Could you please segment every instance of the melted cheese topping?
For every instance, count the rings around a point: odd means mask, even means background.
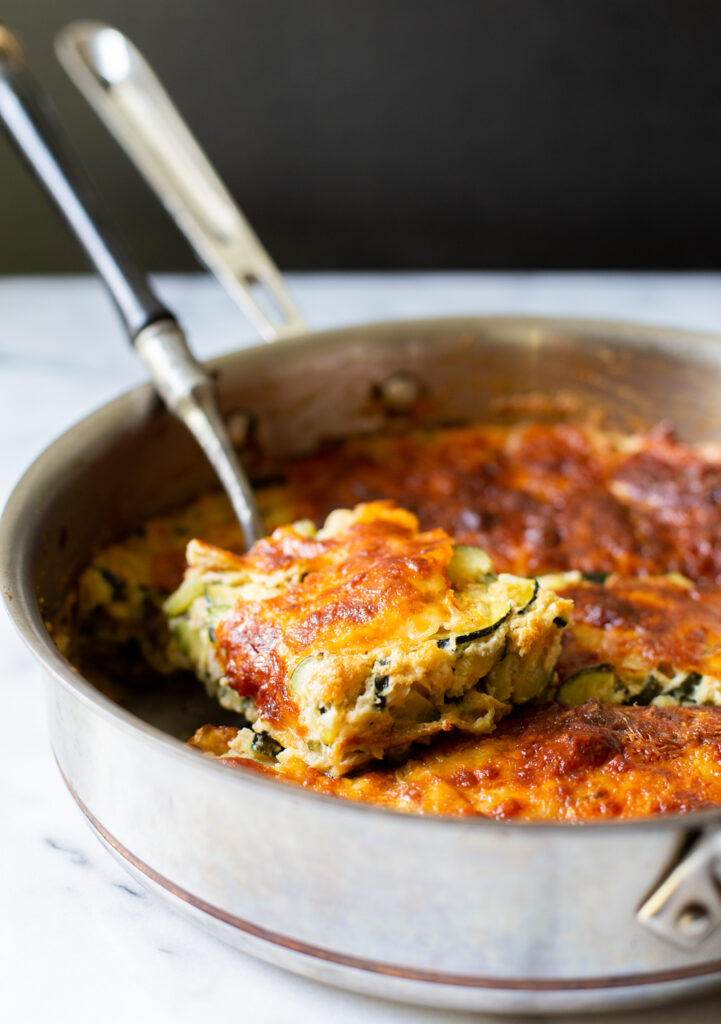
[[[664,428],[632,437],[581,425],[534,422],[511,427],[481,425],[398,436],[354,439],[312,456],[277,466],[283,482],[259,490],[259,500],[268,528],[306,517],[319,525],[332,509],[390,497],[416,514],[423,532],[442,527],[457,542],[484,547],[498,570],[527,575],[576,571],[618,574],[605,589],[588,584],[566,592],[578,602],[576,622],[569,627],[559,670],[564,680],[599,663],[612,666],[614,679],[606,686],[612,700],[644,699],[644,677],[677,690],[678,673],[701,674],[690,699],[710,703],[720,696],[716,614],[721,573],[721,460],[717,447],[681,445]],[[74,626],[53,633],[82,670],[90,666],[99,648],[116,659],[132,643],[155,668],[169,670],[161,604],[181,580],[187,541],[198,536],[211,544],[240,552],[243,539],[224,496],[208,495],[178,513],[150,521],[141,533],[100,551],[79,582]],[[650,734],[666,735],[666,721],[680,726],[678,764],[688,772],[679,784],[676,809],[692,809],[695,799],[718,799],[708,787],[716,740],[716,719],[702,708],[691,733],[684,719],[658,719],[650,708],[645,719]],[[461,809],[460,787],[449,792],[435,776],[421,776],[401,800],[410,809],[422,810],[442,792]],[[594,746],[579,744],[578,720],[561,709],[546,719],[561,743],[573,736],[577,755],[586,749],[590,773]],[[546,787],[538,773],[530,773],[512,798],[533,806]],[[678,588],[638,578],[678,572],[694,582],[693,592],[684,596]],[[569,789],[566,806],[547,813],[582,821],[588,804]],[[623,814],[663,812],[663,799],[633,802],[626,793]],[[236,691],[225,687],[225,701],[252,717],[252,709]],[[514,760],[512,745],[523,739],[504,728],[493,742],[507,743],[507,756]],[[373,800],[373,786],[358,778],[345,780]],[[613,708],[603,713],[623,713],[628,724],[639,708]],[[332,624],[318,621],[316,627],[331,639]],[[636,761],[629,781],[646,779]],[[520,718],[532,733],[532,714],[524,710]],[[316,786],[347,785],[319,776]],[[470,747],[459,749],[459,758],[475,759]]]
[[[581,669],[604,663],[630,673],[645,673],[662,665],[670,676],[682,672],[692,672],[721,678],[721,590],[664,578],[626,579],[611,577],[603,585],[590,582],[580,582],[561,587],[561,593],[574,601],[573,628],[565,637],[562,657],[558,667],[559,678],[564,681]]]
[[[283,763],[259,760],[233,750],[241,734],[236,729],[205,726],[190,742],[206,754],[240,769],[257,771],[319,793],[370,803],[405,812],[463,817],[479,815],[501,820],[583,822],[695,811],[721,803],[721,709],[709,708],[623,708],[592,701],[572,709],[556,705],[525,711],[501,724],[491,737],[445,740],[399,767],[390,767],[333,780],[293,758]]]
[[[166,604],[173,640],[170,655],[175,664],[193,668],[223,702],[228,691],[252,701],[254,725],[313,764],[337,774],[423,737],[454,727],[477,733],[489,731],[512,706],[538,696],[549,685],[560,649],[560,632],[568,621],[571,603],[537,583],[505,574],[495,578],[481,549],[456,549],[442,530],[419,532],[415,516],[386,502],[375,502],[350,511],[334,511],[317,535],[310,526],[280,528],[241,557],[193,541],[188,548],[189,566],[184,583]]]
[[[266,496],[286,518],[308,517],[320,521],[330,509],[388,497],[417,514],[422,528],[442,527],[459,543],[478,545],[488,552],[498,570],[527,576],[566,570],[642,575],[677,571],[696,581],[721,582],[721,460],[717,447],[694,447],[676,442],[666,428],[645,434],[625,435],[582,425],[535,422],[511,427],[480,425],[409,436],[353,439],[328,452],[288,463],[284,468],[286,482]]]
[[[442,528],[458,543],[480,546],[488,552],[497,570],[528,576],[562,571],[611,572],[632,576],[678,572],[697,582],[721,582],[721,461],[718,450],[679,444],[663,429],[643,435],[623,435],[582,425],[530,423],[512,427],[480,425],[400,436],[355,438],[314,456],[286,461],[278,467],[283,483],[260,488],[256,494],[269,531],[282,524],[310,518],[319,527],[332,510],[387,498],[417,515],[422,530]],[[100,551],[78,584],[80,624],[104,614],[120,633],[140,629],[147,614],[147,598],[158,605],[181,581],[187,542],[196,537],[225,549],[242,551],[242,534],[224,495],[207,495],[175,514],[150,520],[141,532]]]
[[[228,653],[228,673],[253,679],[256,653],[276,648],[281,637],[291,655],[301,656],[318,647],[328,652],[373,645],[400,633],[412,643],[425,639],[453,620],[463,620],[445,572],[453,554],[451,539],[441,530],[417,533],[417,518],[403,510],[377,504],[364,506],[337,533],[335,523],[327,524],[324,538],[305,539],[292,527],[278,528],[270,539],[259,541],[246,558],[237,561],[251,572],[270,574],[279,569],[294,570],[295,583],[278,595],[261,602],[243,602],[219,626],[219,641]],[[465,623],[470,627],[473,620],[468,616]]]

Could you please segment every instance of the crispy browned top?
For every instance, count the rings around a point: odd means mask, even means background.
[[[534,423],[509,429],[484,425],[441,431],[435,435],[353,440],[334,450],[286,464],[285,502],[291,517],[306,516],[320,522],[331,509],[385,497],[417,513],[422,528],[442,527],[458,541],[486,547],[498,570],[528,575],[570,569],[638,575],[678,571],[693,579],[721,582],[721,462],[676,441],[663,429],[625,441],[585,426]]]
[[[721,460],[676,442],[661,429],[646,435],[623,437],[580,425],[532,423],[511,428],[481,425],[401,436],[355,438],[310,457],[286,461],[279,468],[283,483],[258,489],[258,498],[268,529],[308,517],[320,525],[331,510],[387,497],[418,515],[422,531],[442,527],[459,543],[479,544],[491,555],[497,570],[529,575],[574,569],[634,576],[679,571],[695,581],[721,582]],[[115,574],[165,594],[181,582],[187,542],[195,536],[221,548],[242,551],[243,536],[227,500],[209,494],[178,513],[150,521],[139,535],[103,550],[101,564]]]
[[[259,541],[246,556],[238,556],[237,563],[265,573],[294,567],[299,580],[285,587],[278,595],[260,600],[239,602],[217,628],[217,639],[225,658],[225,674],[229,684],[241,694],[255,696],[261,717],[275,723],[294,710],[285,682],[290,665],[311,651],[370,649],[397,636],[410,643],[437,631],[454,611],[454,599],[446,571],[452,555],[452,541],[441,529],[419,533],[414,515],[379,501],[356,510],[352,524],[333,537],[308,540],[289,527],[280,528],[269,538]]]
[[[314,791],[416,813],[462,816],[480,815],[503,820],[554,820],[576,822],[687,812],[721,803],[721,708],[620,707],[591,701],[572,709],[557,705],[521,711],[486,738],[459,738],[443,741],[399,768],[387,767],[333,780],[294,759],[283,766],[259,765],[228,750],[236,730],[203,727],[191,742],[198,748],[240,768],[253,769]]]
[[[605,585],[583,582],[565,587],[561,593],[574,601],[573,627],[565,631],[561,658],[556,669],[562,682],[579,669],[605,663],[620,666],[628,664],[636,668],[650,669],[660,667],[669,673],[688,670],[721,678],[721,593],[717,588],[684,586],[666,578],[626,579],[611,577]]]
[[[644,436],[622,438],[580,425],[532,423],[509,428],[482,425],[407,436],[355,439],[314,456],[288,462],[280,468],[286,482],[259,492],[263,510],[270,527],[307,517],[320,524],[331,510],[387,497],[418,515],[421,531],[442,528],[458,542],[476,544],[488,550],[497,570],[527,575],[570,570],[618,573],[606,588],[586,583],[566,592],[576,601],[575,625],[568,629],[559,671],[563,679],[582,666],[636,657],[646,667],[669,665],[719,676],[721,599],[713,588],[721,583],[721,461],[717,455],[678,443],[662,428]],[[419,812],[578,820],[688,810],[721,801],[718,709],[628,708],[590,705],[524,712],[488,739],[445,742],[400,769],[387,768],[344,779],[329,779],[295,761],[283,768],[284,777],[313,789]],[[209,498],[183,513],[183,521],[157,520],[135,544],[133,581],[168,592],[180,581],[185,543],[196,535],[222,547],[240,549],[242,539],[229,507]],[[345,595],[330,612],[329,595],[318,592],[292,636],[296,651],[315,638],[331,643],[334,629],[345,630],[344,618],[363,628],[371,607],[363,599],[383,601],[387,578],[366,578],[360,596],[344,578]],[[277,622],[270,618],[251,622],[240,617],[226,641],[248,692],[262,690],[262,672],[275,679],[286,669],[277,651]],[[259,564],[272,571],[317,554],[316,542],[289,536],[258,548]],[[696,582],[692,590],[633,578],[678,571]],[[283,715],[284,690],[270,687],[260,695],[268,719]],[[102,564],[123,577],[128,553],[118,544]],[[232,736],[220,737],[208,726],[216,745],[213,754],[227,753]],[[390,581],[403,582],[402,563],[385,562]],[[277,612],[291,614],[294,596]]]

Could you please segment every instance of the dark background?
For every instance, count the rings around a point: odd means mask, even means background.
[[[136,253],[149,268],[192,268],[193,258],[164,213],[57,64],[51,47],[54,34],[66,21],[80,16],[105,20],[127,32],[146,55],[281,268],[712,268],[721,266],[721,3],[691,0],[236,0],[3,0],[0,19],[21,36],[32,64],[49,89],[93,177]],[[0,272],[67,271],[83,268],[79,251],[0,138]]]

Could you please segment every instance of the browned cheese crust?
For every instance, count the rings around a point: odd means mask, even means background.
[[[257,772],[316,792],[412,813],[465,817],[478,815],[500,820],[586,822],[679,813],[705,809],[721,802],[721,708],[626,708],[590,701],[574,709],[553,705],[527,711],[501,724],[493,735],[482,739],[467,737],[445,740],[399,767],[389,767],[331,780],[296,758],[283,764],[261,763],[233,753],[231,744],[238,730],[205,726],[190,741],[196,748],[241,770]]]
[[[660,668],[670,675],[681,672],[693,672],[721,679],[721,591],[718,587],[696,586],[663,577],[653,577],[641,579],[611,577],[603,584],[581,581],[558,588],[559,592],[573,601],[572,627],[564,634],[562,654],[557,669],[561,683],[582,669],[604,663],[621,668],[627,666],[635,671],[644,672]]]
[[[282,482],[258,490],[259,500],[268,529],[306,518],[320,525],[331,510],[388,498],[417,515],[420,531],[443,530],[459,544],[480,546],[489,553],[496,571],[528,576],[575,571],[612,576],[602,586],[587,579],[567,584],[560,592],[576,602],[557,673],[566,688],[580,672],[605,667],[604,687],[621,704],[524,709],[489,738],[444,739],[405,764],[331,780],[293,757],[277,762],[251,758],[229,746],[237,732],[204,727],[192,743],[243,768],[283,778],[317,791],[421,813],[482,814],[494,817],[580,821],[688,811],[720,802],[719,710],[713,707],[623,706],[642,700],[721,703],[721,461],[718,446],[693,447],[677,442],[663,426],[646,434],[624,435],[586,425],[532,422],[509,427],[484,424],[397,436],[353,439],[277,467]],[[85,648],[102,640],[112,651],[128,640],[138,643],[152,664],[159,645],[143,643],[148,631],[148,607],[156,609],[181,580],[186,543],[193,537],[239,552],[243,541],[225,499],[211,494],[178,515],[149,523],[144,533],[100,552],[81,580],[77,604],[79,629]],[[237,620],[226,638],[231,656],[241,660],[246,624]],[[682,574],[688,581],[663,578],[668,573]],[[278,692],[278,715],[285,709]]]
[[[386,497],[418,514],[422,530],[441,526],[458,542],[484,547],[497,570],[529,575],[566,570],[643,575],[678,571],[694,580],[721,582],[721,462],[717,453],[680,444],[663,428],[645,435],[621,436],[584,426],[536,423],[509,428],[482,425],[443,431],[429,437],[416,436],[357,440],[316,456],[291,462],[284,468],[287,481],[278,497],[293,518],[308,517],[320,522],[331,509]]]

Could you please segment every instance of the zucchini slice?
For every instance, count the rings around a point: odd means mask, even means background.
[[[679,673],[670,680],[653,670],[643,679],[622,679],[611,665],[603,664],[580,670],[566,680],[559,689],[555,699],[560,703],[574,706],[594,697],[601,702],[632,706],[646,706],[653,703],[662,706],[673,704],[684,706],[699,704],[718,704],[714,698],[704,699],[699,692],[705,679],[697,672]]]
[[[292,693],[296,695],[301,694],[317,670],[322,655],[309,655],[301,660],[295,667],[291,673],[288,682],[289,687]]]
[[[674,691],[662,690],[662,682],[652,671],[646,678],[624,679],[619,676],[612,665],[604,664],[580,670],[570,677],[560,688],[555,699],[561,703],[574,706],[594,697],[602,703],[610,703],[628,706],[648,706],[662,693],[680,701],[696,684],[697,680],[687,681],[688,677]]]
[[[250,744],[250,749],[253,754],[259,757],[275,761],[277,754],[283,750],[282,745],[275,740],[266,732],[259,732],[254,734],[253,738]]]
[[[701,681],[703,677],[697,672],[693,671],[688,673],[682,681],[671,688],[663,690],[663,695],[671,698],[681,703],[687,702],[694,703],[693,692]]]
[[[584,581],[596,584],[604,585],[608,579],[611,573],[607,571],[588,571],[581,574]]]
[[[439,649],[446,650],[463,646],[471,642],[490,636],[513,615],[514,607],[512,603],[507,602],[501,612],[496,611],[490,623],[462,634],[451,634],[441,637],[436,637],[436,643]]]
[[[192,577],[184,580],[178,588],[166,601],[164,605],[164,610],[167,617],[172,618],[184,613],[196,599],[203,596],[206,586],[205,582],[202,578]]]
[[[498,579],[499,583],[503,583],[504,593],[513,604],[514,615],[523,615],[530,609],[537,599],[540,589],[539,579],[520,577],[509,574],[499,574]]]
[[[481,583],[494,578],[493,568],[490,557],[484,550],[478,547],[467,545],[456,545],[453,550],[453,554],[448,566],[448,575],[454,589],[462,589],[473,583]]]
[[[95,568],[109,589],[112,602],[121,602],[126,599],[128,586],[127,581],[106,567],[100,565]]]
[[[526,582],[531,583],[531,591],[525,603],[520,607],[516,607],[516,615],[524,615],[536,601],[540,588],[539,580],[533,579]]]
[[[650,676],[640,691],[635,696],[624,702],[624,703],[633,705],[644,706],[650,705],[659,693],[660,686],[657,680]]]
[[[171,636],[179,654],[191,665],[195,664],[199,660],[202,644],[201,634],[197,631],[192,629],[189,624],[185,619],[180,619],[173,623],[171,629]]]
[[[694,586],[693,581],[686,576],[678,572],[672,572],[665,574],[665,578],[676,585],[685,589],[692,590]]]
[[[571,585],[581,582],[583,578],[579,570],[570,570],[570,571],[554,573],[544,574],[538,577],[540,585],[547,589],[557,591],[561,591]]]
[[[608,664],[601,664],[580,670],[568,678],[560,687],[555,698],[559,703],[575,706],[593,698],[597,699],[602,703],[623,704],[627,696],[627,690],[619,680],[613,667]]]

